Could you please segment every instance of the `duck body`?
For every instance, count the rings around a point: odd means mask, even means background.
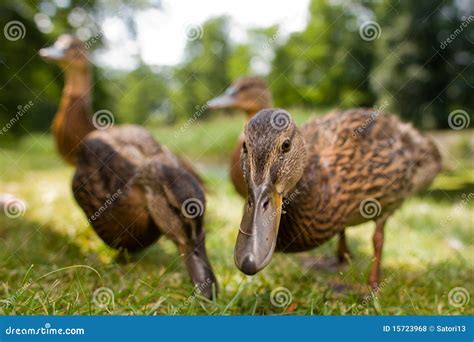
[[[243,134],[241,134],[235,147],[232,153],[230,160],[230,168],[229,172],[230,178],[235,190],[241,197],[245,198],[247,195],[247,189],[244,177],[242,172],[240,158],[241,151],[244,138]]]
[[[132,252],[140,250],[152,244],[161,234],[149,212],[147,201],[141,178],[149,163],[168,163],[168,155],[164,154],[162,147],[150,136],[148,132],[139,126],[124,125],[101,131],[97,130],[87,135],[78,149],[76,162],[77,166],[72,185],[73,194],[76,200],[85,213],[93,228],[103,241],[113,248],[124,249]]]
[[[277,243],[277,251],[296,252],[311,249],[325,242],[348,227],[387,216],[400,206],[407,197],[429,185],[441,168],[441,159],[437,149],[431,139],[422,135],[410,125],[399,121],[395,116],[375,112],[371,109],[355,109],[346,111],[337,111],[320,118],[313,119],[300,128],[307,148],[308,160],[303,176],[297,184],[283,200],[283,210],[287,213],[282,215]]]
[[[202,295],[211,298],[217,283],[207,256],[203,223],[203,216],[205,212],[205,195],[200,178],[189,163],[176,156],[158,142],[142,127],[135,125],[109,125],[111,119],[110,112],[101,118],[92,115],[91,100],[91,78],[89,62],[83,43],[75,37],[63,34],[52,47],[41,49],[40,54],[46,59],[59,64],[65,71],[65,84],[60,105],[53,122],[53,132],[58,150],[62,158],[76,167],[72,187],[74,197],[98,236],[109,246],[121,251],[137,252],[153,244],[160,236],[165,235],[175,243],[193,283]]]
[[[252,275],[263,269],[271,260],[273,252],[300,252],[319,246],[337,234],[345,246],[345,228],[369,221],[375,221],[376,227],[373,237],[374,259],[368,283],[375,289],[379,281],[385,222],[408,196],[429,186],[441,168],[441,157],[432,139],[423,135],[409,124],[400,122],[397,117],[368,109],[357,109],[333,112],[323,117],[317,118],[298,128],[287,111],[279,109],[265,109],[256,114],[246,125],[241,157],[241,164],[248,195],[236,244],[234,256],[237,267],[246,274]],[[344,250],[340,245],[338,253]]]

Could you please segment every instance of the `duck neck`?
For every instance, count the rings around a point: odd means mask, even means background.
[[[95,129],[90,120],[90,115],[92,111],[91,104],[91,99],[92,75],[89,67],[85,68],[70,68],[65,71],[65,83],[59,108],[53,120],[53,131],[58,151],[65,160],[75,165],[75,162],[77,149],[86,135]]]
[[[257,113],[262,109],[250,109],[252,110],[248,110],[244,111],[246,112],[246,121],[248,121]]]
[[[246,116],[246,121],[248,121],[256,114],[260,111],[267,108],[272,108],[273,106],[273,104],[271,100],[266,100],[265,103],[261,104],[257,107],[245,110]]]
[[[65,84],[63,90],[63,96],[68,96],[81,97],[87,99],[90,103],[91,95],[92,75],[89,67],[84,68],[73,68],[65,70]]]

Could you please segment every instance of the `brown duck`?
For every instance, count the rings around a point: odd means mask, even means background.
[[[148,132],[140,126],[126,125],[107,127],[110,113],[102,112],[106,116],[91,116],[91,69],[86,49],[81,41],[69,35],[62,35],[52,47],[41,49],[39,54],[47,60],[59,64],[65,73],[65,84],[60,105],[53,122],[53,132],[58,150],[62,157],[76,167],[72,186],[74,197],[87,216],[90,223],[102,240],[111,247],[132,252],[139,251],[152,244],[162,235],[169,237],[177,246],[193,282],[204,296],[211,297],[213,285],[216,280],[206,254],[203,221],[205,206],[205,195],[199,179],[189,165],[172,154],[168,149],[156,142]]]
[[[243,110],[246,114],[246,121],[250,120],[257,112],[263,109],[273,107],[271,93],[264,80],[256,77],[242,77],[235,82],[221,95],[207,102],[209,109],[214,110],[229,108]],[[243,141],[243,135],[241,135],[237,143],[231,156],[230,165],[230,177],[235,189],[242,197],[246,197],[246,193],[247,189],[240,166],[240,153]]]
[[[265,81],[257,77],[242,77],[236,81],[221,95],[213,99],[208,102],[209,109],[213,110],[224,109],[228,108],[241,110],[245,112],[247,122],[258,112],[263,109],[273,107],[272,95]],[[230,177],[236,191],[243,197],[247,198],[247,188],[241,167],[240,156],[244,137],[243,132],[238,140],[231,157],[230,164]],[[350,253],[347,244],[344,230],[339,233],[339,241],[336,253],[336,263],[341,264],[345,263]],[[329,267],[333,266],[334,262],[328,259],[328,263],[321,263],[322,267]]]
[[[318,246],[344,231],[346,227],[373,220],[376,226],[373,238],[374,259],[368,283],[373,287],[378,285],[384,235],[384,226],[387,220],[408,196],[427,187],[441,169],[441,160],[439,152],[430,138],[424,136],[410,125],[400,122],[397,117],[367,109],[360,109],[333,112],[323,117],[314,119],[300,128],[296,126],[289,113],[280,109],[265,109],[256,114],[245,126],[244,139],[241,151],[241,164],[248,194],[235,249],[235,263],[242,272],[251,276],[261,270],[270,262],[274,251],[287,252],[305,251]]]

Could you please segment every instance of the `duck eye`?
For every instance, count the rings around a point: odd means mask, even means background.
[[[247,149],[246,144],[247,143],[243,142],[242,149],[244,153],[247,153]]]
[[[282,147],[282,151],[284,152],[288,152],[290,150],[291,144],[289,139],[287,139],[283,142]]]

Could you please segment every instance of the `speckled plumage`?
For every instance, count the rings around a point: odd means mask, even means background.
[[[294,193],[299,194],[286,201],[278,237],[277,249],[283,251],[298,251],[310,249],[325,241],[340,232],[346,227],[372,220],[361,215],[360,205],[364,200],[374,199],[380,203],[380,212],[376,218],[390,215],[411,194],[428,186],[441,168],[441,159],[438,151],[431,139],[422,135],[409,124],[401,123],[395,116],[379,113],[373,120],[373,109],[356,109],[345,111],[337,111],[311,121],[301,127],[301,132],[305,140],[308,156],[305,172],[295,188],[287,197]]]
[[[241,157],[242,170],[249,194],[236,245],[235,254],[236,264],[244,273],[255,274],[270,262],[273,250],[284,252],[300,252],[317,247],[337,234],[341,237],[340,254],[345,250],[344,228],[372,220],[376,222],[374,238],[374,261],[369,282],[374,287],[379,282],[380,264],[384,235],[383,229],[387,219],[403,202],[408,196],[427,187],[441,169],[441,157],[432,139],[423,135],[409,124],[403,123],[395,116],[364,108],[344,111],[336,111],[312,120],[298,129],[288,113],[279,109],[268,109],[260,111],[247,123]],[[283,127],[278,127],[277,117],[288,119]]]

